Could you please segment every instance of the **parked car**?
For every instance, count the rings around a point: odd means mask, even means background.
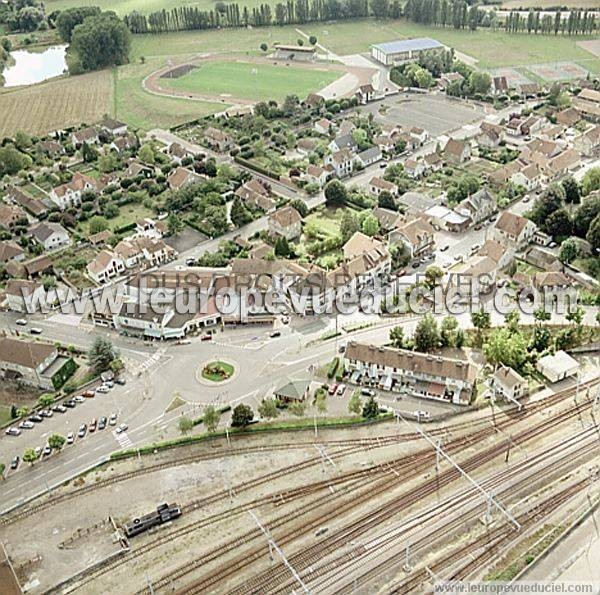
[[[87,428],[86,424],[82,424],[79,429],[78,432],[77,436],[81,438],[85,437],[85,436],[87,432]]]
[[[103,382],[103,386],[105,386],[110,389],[114,387],[114,381],[112,380],[106,380]]]
[[[17,319],[14,323],[20,326],[26,326],[28,323],[29,322],[25,319]]]
[[[51,454],[52,450],[50,446],[48,444],[44,447],[43,452],[43,456],[47,456]]]
[[[97,425],[97,421],[95,417],[90,423],[88,427],[88,431],[91,432],[95,432]]]
[[[109,420],[109,425],[113,426],[116,425],[117,419],[117,415],[118,414],[114,413],[110,415]]]
[[[84,397],[81,395],[76,395],[72,400],[76,403],[81,403],[85,402],[85,397]]]
[[[191,257],[187,257],[189,258],[186,258],[186,265],[189,266],[194,266],[196,263],[196,259]]]
[[[21,434],[21,430],[17,427],[9,427],[5,432],[7,435],[12,436],[18,436]]]
[[[212,334],[206,334],[201,337],[201,341],[212,341]]]
[[[422,410],[416,410],[418,411],[414,411],[414,416],[418,419],[428,419],[430,416],[429,412]]]
[[[329,395],[334,395],[337,389],[337,384],[333,384],[329,387],[328,392]]]
[[[21,429],[32,429],[35,425],[34,423],[28,420],[22,420],[24,421],[20,422],[19,427]]]
[[[99,418],[98,425],[98,430],[104,430],[107,424],[107,418],[104,416],[103,416]]]
[[[118,434],[125,432],[128,428],[128,426],[126,423],[122,423],[116,428],[115,432]]]
[[[338,387],[336,392],[338,396],[342,396],[344,393],[346,389],[346,387],[344,384],[340,384]]]
[[[270,337],[272,338],[276,338],[281,336],[281,332],[279,331],[273,331],[270,333]]]
[[[361,395],[370,397],[375,395],[376,394],[374,390],[369,388],[362,388],[361,391]]]
[[[52,407],[52,411],[60,413],[65,413],[67,410],[65,406],[61,404],[57,404]]]
[[[20,461],[20,458],[17,454],[11,461],[10,468],[14,470],[17,469],[18,466]]]
[[[110,388],[104,384],[102,385],[96,389],[96,392],[102,394],[106,394],[110,392]]]
[[[115,380],[114,382],[119,385],[122,386],[126,384],[126,380],[123,378],[120,377],[116,379]]]
[[[42,453],[42,447],[35,447],[34,451],[37,458],[39,458]]]
[[[73,444],[75,439],[74,434],[73,432],[69,432],[67,435],[66,439],[66,443],[69,445]]]
[[[64,402],[64,406],[68,408],[74,408],[76,405],[76,401],[75,403],[74,399],[69,399]]]
[[[32,327],[30,330],[30,334],[35,335],[41,335],[43,331],[41,328],[37,327]]]
[[[53,416],[53,414],[52,410],[46,409],[44,409],[39,412],[42,417],[44,417],[49,418]]]
[[[94,397],[95,393],[95,390],[93,389],[88,389],[82,393],[83,396],[87,398],[91,398]]]
[[[36,423],[40,423],[44,420],[43,419],[40,415],[36,414],[32,414],[34,415],[29,416],[28,420]]]

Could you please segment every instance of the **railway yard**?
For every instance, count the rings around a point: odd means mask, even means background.
[[[279,433],[238,434],[144,456],[111,462],[2,517],[0,535],[22,585],[31,593],[96,593],[100,584],[105,592],[170,593],[286,593],[304,590],[321,593],[379,592],[422,593],[434,580],[483,579],[508,566],[540,539],[559,534],[576,516],[596,502],[600,494],[596,480],[600,458],[599,410],[595,404],[600,377],[587,375],[579,384],[567,383],[554,393],[515,406],[487,407],[440,422],[419,425],[403,417],[357,428]],[[127,539],[125,525],[156,510],[161,503],[178,506],[182,516],[155,525]]]

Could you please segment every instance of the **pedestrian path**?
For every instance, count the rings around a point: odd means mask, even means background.
[[[121,448],[127,448],[132,446],[133,444],[132,440],[129,437],[125,432],[118,434],[115,432],[113,432],[113,435],[119,444]]]

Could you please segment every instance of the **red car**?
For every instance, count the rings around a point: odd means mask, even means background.
[[[338,385],[337,384],[333,384],[329,387],[328,392],[329,395],[333,395],[336,393]]]

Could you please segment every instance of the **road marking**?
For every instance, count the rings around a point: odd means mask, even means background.
[[[116,440],[122,448],[128,447],[133,445],[132,441],[129,437],[126,432],[119,433],[113,432],[113,436],[114,436]]]

